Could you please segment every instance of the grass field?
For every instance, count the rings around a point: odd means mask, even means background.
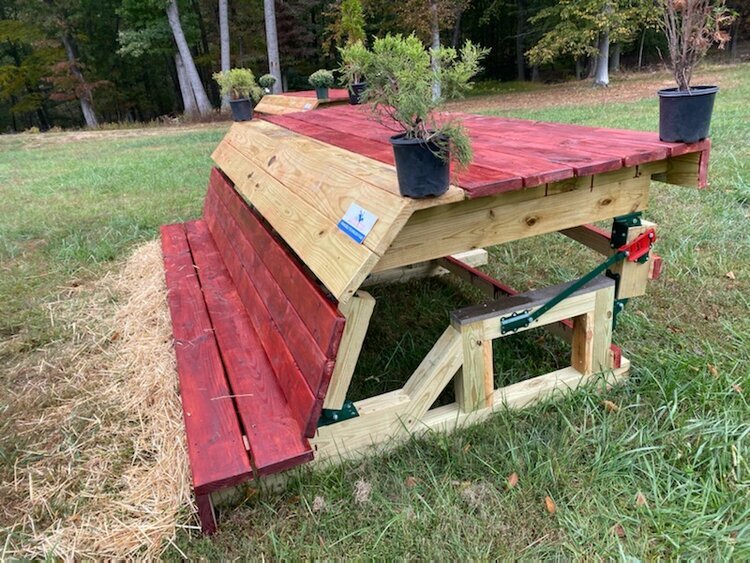
[[[485,424],[448,435],[432,434],[391,452],[313,472],[300,469],[281,492],[261,492],[221,514],[221,532],[210,540],[184,528],[165,553],[172,557],[255,557],[292,558],[365,557],[441,559],[477,557],[750,558],[750,120],[750,65],[710,68],[710,74],[724,87],[715,108],[710,190],[701,191],[657,184],[646,217],[660,224],[658,251],[665,260],[664,277],[651,285],[648,295],[631,303],[614,336],[633,363],[632,378],[624,385],[603,393],[587,390],[519,412],[501,412]],[[9,483],[40,455],[33,447],[33,421],[42,419],[64,393],[55,383],[56,369],[45,369],[45,354],[65,348],[70,333],[55,320],[53,303],[118,268],[134,246],[157,237],[158,225],[199,216],[213,149],[223,135],[225,124],[198,127],[0,137],[0,483]],[[468,288],[442,279],[376,290],[379,320],[371,329],[354,398],[394,387],[405,380],[444,327],[448,311],[475,298]],[[581,94],[581,104],[569,103],[584,91],[581,85],[557,85],[540,90],[520,91],[468,100],[471,111],[544,120],[648,130],[657,128],[657,103],[654,96],[591,101]],[[514,286],[524,288],[571,279],[595,264],[595,257],[555,234],[493,248],[488,271]],[[496,370],[503,382],[559,367],[564,346],[539,334],[525,333],[498,352]],[[14,527],[26,489],[6,486],[0,513],[0,548],[26,541]],[[48,525],[75,512],[80,500],[50,503],[39,519]],[[629,79],[634,91],[665,80],[661,76]],[[515,472],[519,481],[512,487],[507,480]],[[512,110],[498,104],[513,98]],[[18,391],[33,388],[34,398]]]

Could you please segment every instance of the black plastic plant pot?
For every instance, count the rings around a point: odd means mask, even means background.
[[[318,100],[327,100],[329,95],[329,89],[326,87],[320,88],[322,87],[316,87],[315,89],[316,95]]]
[[[355,83],[350,86],[348,94],[349,94],[349,103],[352,105],[358,105],[362,104],[361,96],[367,86],[367,82],[363,82],[359,83]]]
[[[242,98],[244,99],[230,100],[230,105],[234,121],[248,121],[253,119],[253,106],[251,101],[247,98]]]
[[[709,137],[711,119],[715,98],[719,88],[715,86],[697,86],[685,91],[681,91],[676,88],[661,89],[658,93],[660,100],[659,130],[660,140],[668,142],[679,142],[692,143]]]
[[[405,138],[405,133],[389,138],[393,146],[399,189],[402,196],[419,199],[438,196],[446,192],[449,186],[450,178],[449,158],[443,158],[439,156],[440,149],[437,144],[432,141]]]

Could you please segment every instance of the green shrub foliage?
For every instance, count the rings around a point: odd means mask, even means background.
[[[332,72],[324,69],[320,69],[313,73],[309,78],[309,82],[313,87],[318,88],[329,88],[334,85],[334,77]]]
[[[342,83],[346,86],[350,86],[351,84],[360,83],[365,79],[364,74],[364,67],[368,52],[362,41],[357,41],[338,49],[341,57],[341,63],[338,70],[341,74]]]
[[[363,95],[364,100],[370,104],[375,118],[386,125],[392,126],[395,121],[407,137],[433,141],[438,145],[441,158],[453,158],[459,165],[466,166],[472,161],[471,145],[465,129],[457,119],[438,118],[435,111],[443,101],[463,96],[473,86],[471,79],[481,70],[480,61],[489,51],[480,48],[469,41],[458,51],[452,48],[441,48],[437,52],[427,51],[420,40],[413,34],[407,37],[390,34],[375,40],[370,51],[362,47],[342,50],[342,56],[346,55],[350,68],[355,68],[367,78],[367,87]],[[433,83],[440,80],[442,87],[442,96],[433,97]],[[351,84],[355,73],[345,71],[345,75]],[[431,53],[436,54],[438,65],[432,66]]]
[[[232,99],[252,98],[256,102],[262,98],[263,92],[256,82],[254,74],[251,70],[242,68],[235,68],[228,71],[218,72],[213,75],[214,80],[218,83],[222,96],[228,96]]]
[[[263,74],[258,80],[259,85],[263,88],[267,88],[269,89],[273,87],[276,82],[276,78],[270,74]]]

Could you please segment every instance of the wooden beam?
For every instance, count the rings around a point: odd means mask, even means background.
[[[387,250],[373,271],[378,271],[436,258],[446,254],[493,245],[568,228],[593,221],[605,219],[643,209],[647,206],[650,182],[649,177],[635,177],[592,188],[583,187],[567,192],[546,196],[536,188],[524,191],[507,193],[415,212]],[[536,194],[536,199],[519,199],[531,195]]]
[[[631,262],[626,260],[614,265],[611,269],[612,273],[620,276],[620,280],[618,286],[617,299],[630,298],[645,295],[648,281],[651,277],[652,271],[652,267],[651,260],[643,264],[636,262]],[[656,224],[648,221],[642,221],[642,225],[637,227],[629,227],[626,242],[631,242],[636,238],[651,228],[656,228]]]
[[[460,331],[464,326],[481,323],[483,334],[483,339],[494,339],[502,336],[500,325],[500,318],[519,311],[535,311],[573,283],[569,282],[507,297],[493,302],[467,307],[451,313],[451,324]],[[604,276],[599,276],[539,318],[529,326],[516,332],[527,330],[581,315],[594,309],[595,295],[600,289],[614,286],[614,281]]]
[[[666,172],[654,174],[653,179],[671,184],[695,188],[704,187],[705,181],[703,177],[702,159],[708,159],[708,151],[703,151],[684,154],[679,156],[669,158]]]
[[[494,388],[492,342],[483,338],[484,332],[482,322],[473,324],[461,326],[461,331],[463,362],[463,366],[454,379],[454,384],[456,400],[462,411],[467,412],[484,408],[490,405],[492,392]]]
[[[371,274],[363,283],[361,287],[368,287],[396,283],[402,283],[414,279],[441,276],[454,272],[444,259],[428,261]],[[488,252],[482,248],[454,254],[452,258],[464,264],[474,267],[488,264]]]
[[[369,293],[359,290],[349,302],[341,305],[340,309],[346,318],[346,322],[334,370],[324,403],[322,408],[340,410],[343,406],[346,396],[359,356],[375,305],[376,301]]]

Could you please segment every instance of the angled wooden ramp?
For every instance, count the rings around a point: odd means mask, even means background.
[[[319,100],[314,91],[290,92],[282,94],[273,94],[265,95],[254,109],[260,113],[268,115],[283,115],[293,113],[310,111],[322,106],[327,105],[341,103],[348,101],[348,92],[344,89],[330,89],[328,98],[324,100]]]

